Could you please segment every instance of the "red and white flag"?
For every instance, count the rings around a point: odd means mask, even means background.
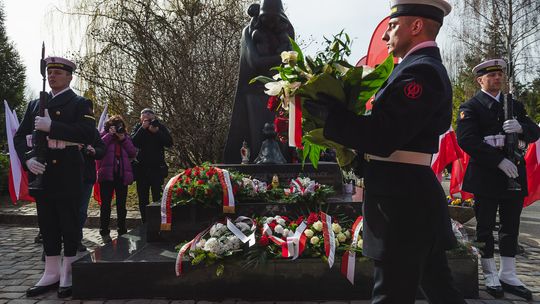
[[[540,200],[540,139],[530,145],[525,156],[526,168],[527,179],[528,187],[528,196],[524,200],[524,208],[530,205],[536,201]]]
[[[448,131],[443,134],[439,136],[439,151],[433,155],[432,160],[431,166],[435,174],[436,174],[440,181],[442,177],[442,173],[447,165],[462,157],[463,153],[457,142],[457,138],[454,131],[451,126]]]
[[[10,158],[9,185],[9,191],[12,202],[15,204],[18,200],[35,201],[35,199],[29,195],[28,188],[28,178],[26,173],[23,169],[20,159],[19,159],[14,146],[13,138],[19,126],[19,122],[15,112],[10,110],[8,103],[4,99],[6,130],[8,147]]]
[[[462,191],[462,186],[465,174],[470,158],[468,154],[462,151],[462,157],[454,161],[452,165],[452,168],[449,193],[453,198],[456,193],[460,193],[463,200],[475,197],[473,194],[468,192]]]

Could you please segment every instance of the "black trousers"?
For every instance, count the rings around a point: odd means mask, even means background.
[[[62,248],[62,242],[64,247],[64,256],[76,256],[79,239],[79,209],[80,195],[58,199],[56,198],[52,199],[46,195],[36,197],[36,202],[39,228],[42,235],[45,254],[48,256],[55,256],[60,255]]]
[[[159,202],[161,198],[162,192],[163,178],[149,178],[142,176],[144,177],[138,177],[136,183],[137,191],[139,202],[139,208],[142,222],[145,223],[146,221],[146,206],[150,203],[149,198],[150,191],[151,189],[152,202]]]
[[[510,257],[514,257],[517,252],[517,248],[519,232],[520,218],[523,207],[523,199],[519,198],[511,199],[500,199],[482,196],[475,196],[475,203],[474,208],[477,222],[476,233],[476,241],[485,244],[481,251],[482,258],[492,258],[494,255],[494,242],[493,229],[495,228],[497,211],[499,211],[500,228],[498,232],[499,244],[499,251],[501,256]]]
[[[372,303],[381,304],[385,303],[400,304],[414,304],[419,285],[429,303],[462,304],[466,303],[461,294],[454,286],[445,251],[432,251],[427,247],[409,251],[405,250],[394,255],[390,255],[382,261],[374,260],[374,286],[372,296]],[[403,237],[407,237],[405,232]]]
[[[113,190],[116,196],[117,224],[118,226],[118,231],[126,232],[126,215],[127,217],[126,203],[128,186],[123,184],[122,180],[116,177],[114,181],[104,181],[100,182],[100,193],[102,201],[100,208],[100,235],[108,235],[110,232],[109,228],[111,211],[111,203],[113,194]]]

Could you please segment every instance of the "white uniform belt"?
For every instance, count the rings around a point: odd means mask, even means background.
[[[374,155],[368,154],[364,154],[364,159],[368,161],[372,160],[410,164],[426,166],[431,167],[432,154],[418,152],[398,150],[394,152],[388,157],[382,157]]]

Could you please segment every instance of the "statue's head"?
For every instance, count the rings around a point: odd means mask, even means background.
[[[277,28],[281,26],[282,21],[288,22],[288,18],[285,14],[282,2],[281,0],[263,0],[261,4],[260,9],[259,17],[260,21],[266,28],[273,29]]]

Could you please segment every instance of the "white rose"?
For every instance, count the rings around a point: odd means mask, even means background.
[[[347,238],[345,234],[343,233],[339,233],[337,236],[337,240],[342,243],[346,241]]]
[[[282,218],[276,218],[277,225],[278,224],[282,226],[285,226],[286,223],[284,219]]]
[[[282,235],[286,237],[287,237],[290,231],[288,230],[290,229],[283,229]]]
[[[335,240],[335,245],[338,246],[339,246],[339,242],[337,238],[333,239]]]
[[[321,221],[315,221],[317,222],[313,223],[312,228],[319,232],[322,231],[323,225]]]
[[[359,239],[357,243],[357,247],[360,248],[364,247],[363,246],[363,240],[361,239]]]
[[[274,218],[272,217],[267,217],[265,222],[268,224],[272,223],[273,220],[274,222]]]
[[[318,244],[320,240],[317,236],[313,236],[310,240],[310,243],[314,245]]]
[[[309,238],[311,238],[314,234],[314,232],[310,229],[306,229],[305,231],[304,229],[304,234]]]
[[[276,225],[274,229],[275,232],[281,234],[283,234],[284,228],[280,225]]]
[[[340,233],[342,229],[340,225],[336,223],[333,223],[332,225],[332,229],[334,232],[335,233]]]
[[[344,233],[347,239],[351,237],[351,234],[349,230],[345,231]]]

